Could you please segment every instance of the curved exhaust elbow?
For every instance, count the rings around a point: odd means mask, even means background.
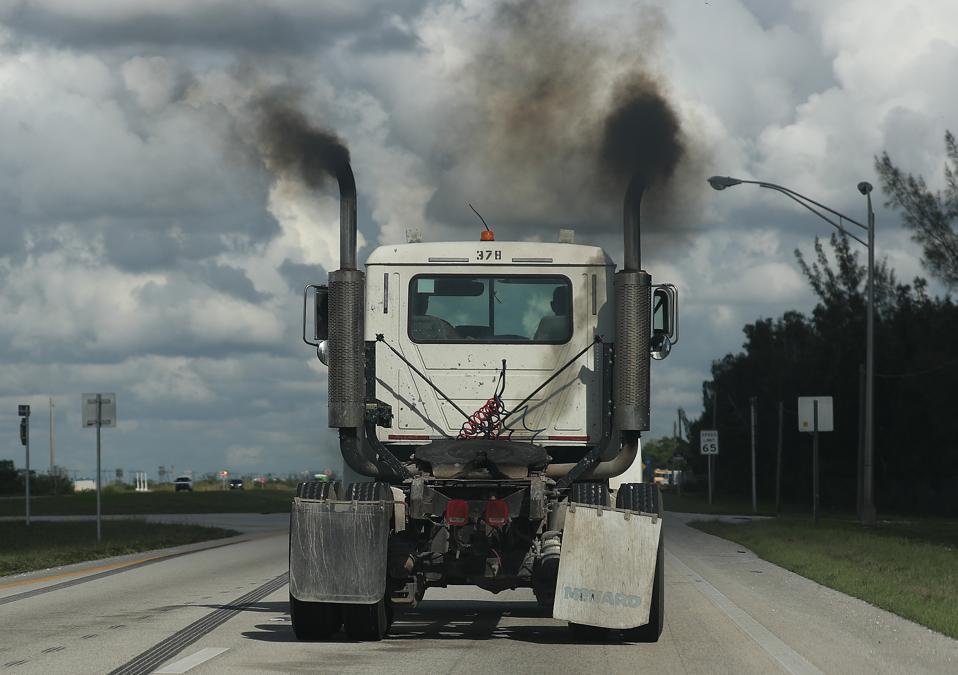
[[[359,474],[377,478],[380,474],[378,466],[365,453],[364,432],[362,427],[340,428],[340,450],[346,464]]]
[[[610,460],[599,463],[581,476],[580,480],[602,480],[615,477],[625,472],[633,463],[638,455],[639,447],[639,434],[624,432],[621,436],[621,446],[618,454]],[[546,475],[550,478],[557,480],[565,476],[576,465],[572,463],[563,463],[561,464],[549,464],[546,470]]]

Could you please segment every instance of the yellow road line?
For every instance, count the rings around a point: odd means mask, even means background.
[[[170,556],[157,555],[138,560],[107,564],[94,567],[71,571],[49,576],[19,580],[2,584],[0,584],[0,590],[23,585],[48,582],[73,577],[89,574],[94,574],[105,571],[138,565],[156,559]]]
[[[177,553],[156,555],[136,560],[112,563],[62,573],[54,575],[19,580],[0,584],[0,590],[31,584],[41,584],[68,578],[95,574],[106,571],[139,565],[156,560],[175,557],[188,553],[201,552],[217,546],[206,547],[195,550]],[[236,544],[278,536],[286,533],[282,532],[277,532],[245,538],[231,543]]]

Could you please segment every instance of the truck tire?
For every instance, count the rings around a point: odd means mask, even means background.
[[[362,502],[379,501],[393,501],[393,495],[389,483],[375,481],[377,482],[370,482],[350,483],[345,494],[345,501],[358,501]]]
[[[609,492],[604,482],[582,482],[578,483],[574,483],[570,486],[569,501],[577,503],[593,505],[609,506],[610,502]]]
[[[650,483],[625,483],[619,487],[616,497],[616,507],[662,516],[662,509],[660,491],[657,485]]]
[[[386,635],[392,621],[393,609],[387,594],[372,604],[342,604],[343,622],[346,634],[352,639],[366,641],[379,641]],[[393,495],[389,484],[384,482],[350,483],[345,493],[345,501],[392,501]]]
[[[610,506],[610,496],[605,482],[583,482],[579,483],[572,483],[568,501],[583,504],[605,506]],[[569,628],[573,638],[577,642],[593,643],[606,641],[611,630],[607,628],[569,622]]]
[[[664,602],[664,532],[660,534],[657,552],[649,618],[649,622],[645,625],[622,631],[625,639],[635,642],[657,642],[663,630],[665,609]],[[663,512],[660,490],[657,485],[648,483],[631,483],[621,485],[617,493],[616,504],[617,508],[621,508],[655,514],[662,518]]]
[[[309,481],[298,483],[296,491],[296,497],[312,500],[316,500],[335,499],[337,491],[338,482],[324,481]]]
[[[343,604],[343,620],[346,634],[352,639],[363,641],[379,641],[387,634],[390,622],[385,597],[374,604]]]
[[[340,629],[342,622],[341,605],[332,603],[308,602],[298,600],[290,594],[289,601],[291,623],[296,639],[303,641],[313,641],[327,638]]]

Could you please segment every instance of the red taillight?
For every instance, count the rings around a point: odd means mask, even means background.
[[[456,499],[452,499],[447,503],[446,512],[446,523],[451,526],[462,526],[467,524],[469,517],[469,505],[466,500]]]
[[[509,510],[508,503],[503,500],[493,499],[486,502],[485,509],[485,520],[490,526],[497,527],[501,527],[507,523],[509,516]]]

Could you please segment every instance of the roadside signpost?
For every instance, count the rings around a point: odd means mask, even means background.
[[[116,396],[112,393],[85,393],[81,395],[82,409],[82,424],[84,428],[96,426],[96,518],[97,542],[101,542],[101,427],[116,427]]]
[[[20,433],[21,443],[25,446],[26,452],[25,495],[25,523],[28,528],[30,525],[30,452],[29,429],[30,405],[20,404],[18,407],[18,414],[21,418],[20,425]]]
[[[719,436],[717,430],[700,430],[700,454],[708,456],[708,480],[709,504],[712,505],[713,485],[713,456],[718,455],[719,451]]]
[[[798,426],[800,432],[811,432],[813,436],[813,519],[816,526],[819,522],[819,472],[818,432],[833,432],[833,398],[829,396],[820,396],[816,397],[798,397]]]
[[[758,424],[757,419],[757,397],[753,396],[750,399],[750,425],[751,447],[751,467],[752,489],[752,497],[753,513],[757,514],[757,492],[756,469],[756,449]]]

